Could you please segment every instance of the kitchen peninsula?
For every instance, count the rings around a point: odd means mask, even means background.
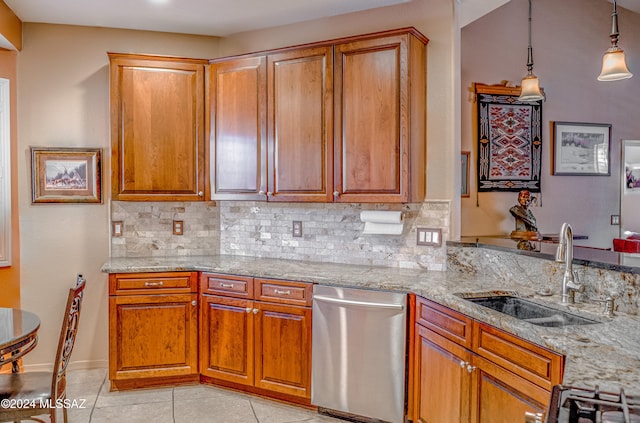
[[[624,289],[626,298],[620,298],[615,317],[602,316],[599,305],[578,301],[575,305],[561,306],[558,290],[562,277],[555,263],[510,253],[475,247],[453,245],[449,247],[449,268],[445,272],[369,266],[322,263],[302,261],[219,255],[209,256],[137,258],[113,258],[104,264],[102,271],[110,273],[194,271],[302,281],[322,284],[413,293],[463,314],[477,321],[486,323],[565,356],[564,385],[599,387],[603,391],[617,392],[622,387],[630,395],[640,395],[640,371],[637,365],[640,359],[640,318],[637,314],[638,288],[633,281],[634,275],[619,273],[620,279],[628,281],[629,287]],[[573,312],[598,320],[597,324],[556,328],[540,327],[508,316],[465,300],[454,294],[462,292],[482,292],[492,290],[515,290],[521,295],[559,307],[566,307]],[[534,278],[517,271],[508,277],[499,270],[500,264],[490,271],[488,264],[504,263],[523,258],[542,262],[550,270],[533,272]],[[551,297],[541,297],[535,293],[547,285],[554,291]],[[607,278],[601,269],[587,269],[596,271],[595,278]],[[591,286],[586,293],[599,292],[600,288]],[[587,277],[583,282],[590,286],[594,281]]]

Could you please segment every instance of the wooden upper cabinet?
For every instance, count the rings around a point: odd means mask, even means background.
[[[210,95],[211,109],[210,118],[211,146],[210,150],[211,198],[216,199],[263,200],[266,195],[267,125],[266,120],[267,108],[266,85],[266,56],[259,56],[213,62],[210,67]]]
[[[204,200],[205,182],[205,135],[204,108],[205,60],[109,53],[111,86],[112,190],[113,199],[125,201],[193,201]]]
[[[426,128],[426,38],[414,30],[401,30],[366,38],[355,38],[336,45],[334,62],[335,146],[335,202],[420,202],[425,198]]]
[[[333,120],[332,51],[331,45],[318,47],[295,49],[291,51],[268,55],[268,201],[293,201],[332,202],[333,178]]]
[[[216,199],[257,200],[299,202],[419,202],[424,199],[426,180],[426,38],[412,27],[396,30],[273,50],[251,55],[217,59],[210,62],[211,198]]]

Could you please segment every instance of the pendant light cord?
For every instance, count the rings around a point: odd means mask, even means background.
[[[527,69],[529,74],[533,73],[532,72],[533,66],[532,40],[532,32],[531,28],[532,24],[532,0],[528,0],[528,7],[529,5],[528,14],[528,52]]]

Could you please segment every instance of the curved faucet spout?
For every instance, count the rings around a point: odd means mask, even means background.
[[[571,226],[566,222],[562,225],[559,237],[559,243],[556,252],[556,256],[555,258],[557,262],[565,263],[565,269],[562,284],[562,303],[575,303],[575,292],[584,292],[584,285],[580,284],[578,280],[577,275],[573,270],[572,266],[573,258],[573,236]]]

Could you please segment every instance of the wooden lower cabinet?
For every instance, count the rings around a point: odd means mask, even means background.
[[[502,423],[525,422],[525,412],[538,413],[545,413],[551,396],[550,392],[526,380],[479,356],[474,356],[472,361],[471,422],[488,423]]]
[[[253,331],[252,301],[218,296],[202,295],[200,307],[200,373],[206,376],[244,385],[253,385],[254,373],[254,350]]]
[[[188,273],[150,275],[146,274],[110,275],[110,293],[114,293],[109,298],[109,376],[112,390],[125,389],[174,383],[182,381],[196,381],[198,377],[198,321],[197,292],[191,292],[189,281],[198,279]],[[121,294],[128,289],[131,293]],[[186,284],[184,287],[175,287]]]
[[[413,402],[413,420],[417,422],[434,423],[502,423],[525,422],[525,412],[545,413],[551,396],[550,386],[561,382],[563,357],[540,347],[479,322],[472,321],[465,316],[418,297],[415,330]],[[491,360],[494,355],[497,361],[505,360],[504,366]],[[451,330],[471,326],[473,330]],[[481,336],[490,333],[495,339]],[[463,336],[453,336],[454,332]]]
[[[308,403],[311,395],[311,315],[310,298],[306,295],[312,285],[303,283],[255,279],[255,293],[251,292],[250,299],[240,298],[246,292],[238,293],[237,286],[253,286],[254,280],[222,278],[218,275],[202,274],[201,279],[200,326],[200,373],[205,381],[286,399],[298,398]],[[221,289],[229,289],[229,296],[206,294],[212,291],[219,293]],[[273,302],[258,301],[252,298],[275,296]]]
[[[277,304],[263,303],[255,303],[259,311],[256,315],[255,330],[255,386],[260,388],[304,398],[310,398],[311,350],[311,324],[312,316],[310,308]]]
[[[470,361],[471,354],[468,350],[419,325],[416,325],[416,364],[415,369],[417,376],[414,405],[416,409],[415,421],[434,423],[460,423],[469,421],[471,379],[464,364]]]

